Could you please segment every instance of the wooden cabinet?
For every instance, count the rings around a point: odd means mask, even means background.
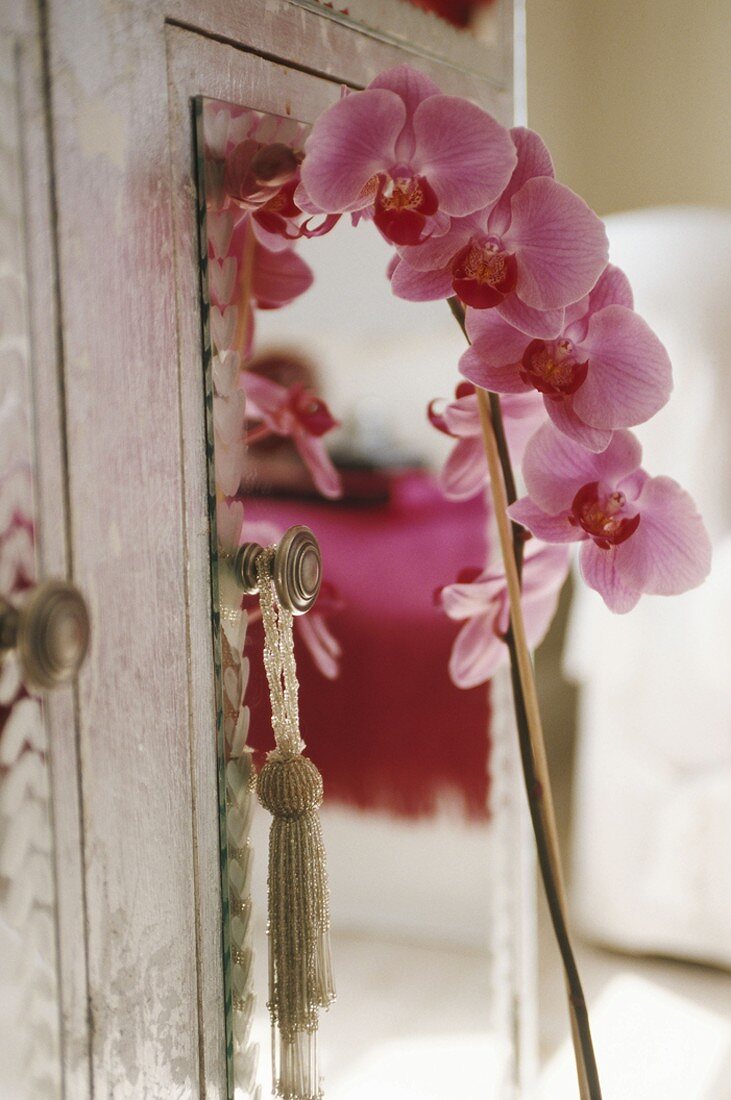
[[[11,171],[3,181],[4,223],[25,245],[6,259],[24,279],[25,385],[32,398],[39,572],[72,578],[87,598],[93,626],[92,650],[75,687],[52,693],[46,703],[52,797],[60,1018],[57,1046],[63,1095],[70,1100],[107,1097],[153,1098],[229,1096],[223,987],[215,706],[199,279],[193,100],[202,96],[311,121],[339,95],[340,82],[360,88],[380,70],[406,59],[432,75],[446,92],[468,95],[509,125],[522,108],[520,3],[496,5],[491,42],[481,42],[403,4],[352,0],[346,13],[310,0],[54,0],[37,6],[28,0],[7,0],[0,6],[6,122],[18,141],[2,154]],[[504,932],[511,981],[525,988],[518,964],[530,939],[530,874],[514,862],[501,870],[512,905],[526,916],[517,947]],[[529,1038],[517,1063],[525,1067]]]

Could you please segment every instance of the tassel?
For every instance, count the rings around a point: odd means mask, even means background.
[[[284,1100],[318,1100],[322,1097],[317,1052],[318,1011],[329,1006],[335,998],[329,939],[329,898],[324,847],[318,811],[323,799],[323,781],[317,768],[301,751],[304,747],[299,734],[297,708],[297,684],[293,650],[291,614],[276,604],[271,581],[271,551],[265,551],[256,564],[265,633],[265,662],[272,701],[272,719],[277,747],[270,754],[256,781],[259,803],[272,814],[269,844],[268,888],[269,988],[268,1005],[272,1026],[273,1093]]]

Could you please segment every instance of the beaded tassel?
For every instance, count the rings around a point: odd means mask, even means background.
[[[315,765],[301,753],[304,747],[299,731],[296,669],[293,650],[292,615],[276,603],[271,576],[272,548],[259,555],[257,571],[265,635],[264,660],[272,703],[272,722],[276,745],[257,778],[257,791],[260,802],[273,816],[270,833],[268,878],[269,900],[269,1008],[272,1025],[272,1051],[274,1094],[286,1100],[318,1100],[322,1097],[317,1056],[317,1033],[319,1009],[331,1005],[335,992],[330,958],[328,889],[324,849],[318,811],[323,795],[323,781]]]

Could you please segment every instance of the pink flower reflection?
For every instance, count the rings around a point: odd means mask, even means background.
[[[336,498],[342,495],[341,479],[328,454],[322,439],[324,435],[338,425],[324,401],[301,385],[283,386],[253,371],[248,371],[241,377],[247,400],[247,414],[263,421],[263,430],[255,428],[248,438],[249,443],[270,433],[291,438],[311,474],[316,487],[325,497]]]

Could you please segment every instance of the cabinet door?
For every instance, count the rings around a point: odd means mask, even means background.
[[[313,3],[169,0],[155,4],[54,0],[46,8],[68,475],[69,547],[76,577],[91,605],[95,637],[91,659],[80,680],[78,707],[79,770],[92,1090],[94,1096],[231,1096],[237,1075],[241,1096],[267,1092],[265,1065],[258,1082],[233,1055],[247,1056],[251,1039],[237,1028],[233,1010],[228,887],[221,889],[220,832],[223,794],[215,715],[222,710],[221,653],[211,644],[218,613],[210,549],[194,104],[200,96],[309,122],[338,97],[341,80],[359,88],[386,66],[411,59],[450,92],[470,95],[507,123],[513,122],[512,5],[502,4],[496,43],[485,49],[450,32],[443,41],[434,21],[404,7],[409,46],[387,12],[361,3],[345,15]],[[506,1020],[518,999],[516,936],[502,954],[511,978],[501,993]],[[505,906],[499,934],[510,940]]]
[[[10,1098],[88,1096],[88,1046],[82,858],[74,688],[65,685],[45,696],[32,686],[15,644],[15,617],[44,577],[71,578],[73,570],[69,552],[63,398],[54,285],[56,264],[52,227],[53,208],[40,26],[35,4],[21,2],[0,6],[0,76],[4,114],[0,152],[0,611],[3,638],[0,647],[0,1005],[2,1041],[0,1095]]]

